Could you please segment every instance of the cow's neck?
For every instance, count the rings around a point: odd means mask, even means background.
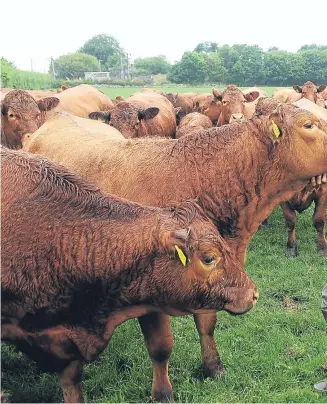
[[[223,128],[227,133],[230,129],[229,124],[219,129],[219,134],[210,136],[210,147],[213,151],[209,158],[203,158],[204,150],[197,149],[193,162],[198,160],[197,166],[199,177],[197,192],[203,207],[209,216],[215,223],[223,236],[236,252],[241,262],[244,262],[246,249],[252,237],[262,222],[280,202],[290,199],[293,194],[304,188],[307,182],[297,181],[292,177],[276,158],[269,158],[269,145],[253,134],[259,129],[250,127],[255,124],[253,122],[239,125],[240,130],[232,141],[224,141],[221,137]],[[214,161],[220,162],[216,165]],[[204,148],[209,146],[204,144]]]

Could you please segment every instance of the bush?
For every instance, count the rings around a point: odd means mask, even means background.
[[[48,74],[44,74],[35,72],[31,72],[20,70],[15,68],[12,63],[1,57],[1,87],[6,87],[13,88],[31,90],[57,88],[57,81],[53,79],[53,77]]]

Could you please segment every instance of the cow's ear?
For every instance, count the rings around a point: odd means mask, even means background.
[[[259,92],[257,91],[252,91],[246,94],[243,94],[247,102],[251,102],[255,100],[259,97]]]
[[[274,144],[275,144],[279,143],[283,136],[282,127],[281,129],[280,120],[280,116],[278,112],[277,111],[270,114],[269,119],[269,134]]]
[[[185,266],[188,259],[186,249],[186,245],[189,235],[189,229],[181,229],[179,230],[165,233],[161,238],[161,242],[164,248],[168,253],[169,255],[174,257],[178,260],[180,260]]]
[[[159,112],[159,108],[155,107],[149,107],[151,108],[144,109],[139,111],[138,114],[138,118],[140,121],[143,120],[149,120],[154,118]]]
[[[1,107],[1,115],[6,116],[7,114],[7,108],[2,102]]]
[[[212,91],[213,95],[217,100],[222,101],[222,93],[215,88],[213,88]]]
[[[59,103],[59,99],[55,97],[47,97],[37,101],[38,106],[41,112],[42,111],[49,111],[56,107]]]
[[[107,124],[110,122],[110,118],[111,118],[110,112],[106,111],[95,111],[97,112],[92,112],[89,114],[89,118],[93,120],[97,120],[103,122]]]
[[[298,85],[293,85],[293,89],[298,93],[302,93],[302,87]]]
[[[326,85],[319,85],[321,86],[317,87],[317,92],[319,93],[325,90],[326,89]]]

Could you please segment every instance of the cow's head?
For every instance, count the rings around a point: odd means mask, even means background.
[[[251,102],[255,100],[259,97],[259,91],[254,91],[244,94],[237,86],[233,85],[228,85],[226,89],[222,93],[214,88],[213,93],[217,100],[221,101],[222,105],[221,113],[218,122],[218,126],[230,123],[231,122],[244,120],[246,118],[250,118],[246,112],[246,103]]]
[[[49,97],[41,99],[37,101],[25,91],[21,90],[11,90],[5,97],[1,105],[2,143],[7,147],[16,149],[22,147],[21,142],[21,137],[26,133],[33,133],[44,123],[46,116],[46,112],[52,109],[58,105],[60,99],[53,97]]]
[[[255,120],[258,115],[261,118],[266,118],[266,124],[260,124],[263,131],[269,138],[272,143],[271,148],[270,158],[275,159],[281,169],[280,172],[286,171],[293,174],[293,181],[306,181],[327,171],[327,128],[317,116],[310,112],[290,104],[281,104],[276,100],[267,98],[259,100],[256,109],[256,113],[253,119]]]
[[[208,95],[205,99],[202,106],[201,110],[198,112],[200,112],[209,117],[213,123],[215,125],[218,121],[219,117],[221,113],[222,105],[221,101],[216,97],[212,95]],[[197,108],[199,108],[199,105],[196,105]]]
[[[174,215],[183,228],[179,230],[167,231],[167,221],[161,225],[160,240],[166,254],[170,255],[172,261],[167,261],[164,257],[156,259],[155,269],[152,273],[151,285],[156,289],[156,303],[164,308],[166,304],[178,308],[179,306],[194,313],[205,309],[213,311],[222,310],[237,314],[243,313],[251,309],[258,299],[258,293],[255,285],[245,272],[242,266],[210,220],[198,212],[187,202],[174,209]]]
[[[155,107],[144,108],[138,107],[126,101],[122,101],[116,105],[110,111],[102,112],[93,112],[89,114],[89,118],[101,120],[108,124],[110,124],[122,133],[125,138],[135,138],[147,136],[147,132],[146,121],[153,119],[159,112],[159,108]]]
[[[326,85],[323,85],[317,86],[313,83],[311,81],[307,81],[303,86],[295,85],[294,84],[293,88],[296,92],[301,94],[301,97],[306,98],[311,101],[315,103],[319,104],[319,93],[323,92],[326,88]]]

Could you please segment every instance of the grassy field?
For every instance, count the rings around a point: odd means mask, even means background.
[[[271,216],[269,229],[258,231],[249,248],[246,269],[259,288],[260,298],[255,308],[244,316],[233,317],[224,312],[219,313],[215,336],[227,373],[221,380],[205,380],[199,367],[201,359],[199,342],[192,317],[172,318],[172,325],[175,343],[170,363],[170,375],[177,402],[327,402],[327,395],[323,396],[313,391],[313,384],[327,377],[325,366],[326,360],[326,327],[320,310],[322,289],[326,282],[327,259],[316,254],[315,233],[311,224],[312,208],[299,216],[298,237],[300,257],[288,260],[284,254],[286,235],[281,211],[278,207]],[[86,402],[150,402],[152,367],[143,343],[143,338],[136,320],[130,320],[118,328],[108,347],[98,360],[85,366],[85,376],[82,386]],[[40,373],[31,361],[3,343],[2,350],[2,389],[10,394],[12,402],[61,402],[63,398],[57,377]]]
[[[136,87],[114,88],[107,88],[103,87],[105,88],[100,88],[100,90],[112,99],[119,95],[126,98],[135,93],[141,90],[144,87]],[[157,90],[173,93],[196,92],[207,92],[212,93],[212,87],[158,87]],[[274,91],[275,91],[277,87],[259,87],[266,91],[268,96],[271,96]],[[218,90],[223,90],[226,86],[222,87],[217,87]],[[241,89],[243,87],[238,87]]]

